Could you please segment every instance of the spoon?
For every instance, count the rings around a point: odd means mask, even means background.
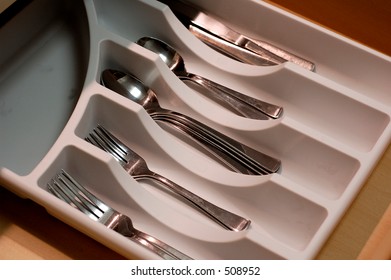
[[[251,148],[219,132],[192,118],[181,113],[162,108],[159,103],[155,92],[143,84],[140,80],[133,76],[120,71],[108,69],[102,72],[101,80],[103,85],[129,99],[141,105],[153,119],[163,121],[170,125],[180,124],[174,128],[181,128],[180,130],[187,135],[198,142],[215,156],[225,163],[227,167],[234,171],[241,173],[255,175],[262,175],[277,172],[281,164],[280,160],[274,158]]]
[[[137,43],[147,49],[152,51],[160,56],[161,58],[174,73],[183,81],[190,81],[207,90],[211,95],[207,97],[217,99],[224,105],[230,107],[243,116],[248,118],[265,120],[270,118],[274,119],[278,118],[282,115],[283,109],[282,107],[268,103],[233,90],[198,75],[186,71],[184,60],[180,54],[172,47],[164,42],[155,38],[149,37],[143,37],[137,41]]]

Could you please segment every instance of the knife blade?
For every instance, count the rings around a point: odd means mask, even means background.
[[[314,63],[289,52],[282,49],[267,42],[253,39],[238,32],[225,25],[210,15],[189,3],[179,0],[158,0],[167,5],[184,25],[197,37],[213,48],[240,61],[252,64],[261,65],[267,65],[280,64],[284,62],[289,61],[311,71],[315,71],[315,65]],[[251,52],[259,56],[258,63],[252,59],[242,60],[238,53],[238,49],[231,46],[227,47],[227,44],[221,44],[223,40],[245,50],[242,56],[249,57],[248,53]],[[231,53],[232,49],[236,51],[234,54]]]

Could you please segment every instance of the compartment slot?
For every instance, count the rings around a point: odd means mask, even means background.
[[[295,250],[304,250],[313,238],[324,221],[328,216],[327,210],[321,206],[297,194],[290,191],[273,179],[250,187],[238,189],[232,188],[226,188],[225,193],[231,194],[234,198],[232,203],[240,206],[241,209],[246,209],[252,220],[254,230],[259,230],[271,236],[275,239],[288,245]]]
[[[250,146],[255,148],[260,147],[265,147],[274,151],[277,157],[282,160],[281,176],[285,177],[312,191],[313,191],[328,199],[337,200],[344,193],[350,182],[359,170],[361,165],[359,160],[348,154],[346,154],[331,146],[316,140],[309,135],[282,123],[278,126],[268,130],[261,131],[257,133],[243,135],[247,140]]]
[[[167,27],[167,23],[162,23],[162,10],[161,12],[162,3],[155,1],[129,1],[113,0],[109,2],[102,0],[93,0],[97,16],[98,23],[110,31],[130,40],[135,41],[146,34],[153,32],[152,37],[156,29],[160,30]]]
[[[182,249],[184,241],[177,232],[165,224],[166,217],[172,217],[171,226],[175,228],[177,222],[182,220],[182,217],[160,203],[151,196],[145,195],[145,190],[135,185],[138,183],[118,172],[121,169],[114,168],[106,161],[99,157],[94,156],[77,146],[70,145],[65,147],[60,152],[48,169],[41,176],[38,181],[38,186],[47,191],[47,184],[62,168],[70,174],[87,189],[95,195],[107,205],[130,217],[135,227],[167,242],[173,244],[179,249],[185,251]],[[119,245],[123,251],[131,254],[140,251],[139,245],[124,238]],[[107,233],[109,229],[105,230],[92,228],[86,223],[80,227],[89,235],[95,236],[103,236],[103,238],[110,238]],[[154,211],[146,212],[144,208],[145,205],[153,205]],[[107,242],[109,246],[118,245],[116,239],[112,239]],[[80,222],[80,218],[75,215],[75,219]],[[72,210],[71,205],[67,209]],[[128,188],[123,188],[125,184]],[[84,216],[82,212],[77,212]]]
[[[249,79],[243,79],[242,83],[247,83],[248,91],[253,92],[260,89],[272,95],[279,100],[284,108],[286,118],[290,118],[313,129],[317,133],[323,134],[362,152],[369,152],[377,142],[379,138],[390,123],[390,118],[387,114],[376,109],[370,105],[353,98],[353,92],[347,89],[334,84],[329,84],[321,79],[317,79],[316,75],[312,74],[305,76],[287,69],[283,69],[272,74]]]
[[[391,85],[389,74],[391,70],[391,61],[390,57],[377,52],[337,34],[316,25],[270,4],[260,1],[243,1],[240,5],[240,13],[237,12],[238,2],[234,0],[219,1],[197,0],[188,0],[217,17],[228,26],[255,39],[265,40],[284,49],[300,55],[316,63],[316,73],[356,91],[364,95],[387,105],[391,107],[391,96],[389,92]]]
[[[19,174],[24,175],[30,172],[44,156],[56,140],[66,123],[74,108],[82,89],[88,63],[88,27],[84,8],[81,3],[70,5],[66,4],[62,1],[55,5],[51,5],[50,1],[34,1],[33,6],[29,6],[15,20],[10,22],[10,26],[6,25],[1,29],[1,37],[9,32],[7,39],[2,41],[0,56],[0,130],[4,132],[0,139],[0,165],[8,168]],[[45,9],[47,20],[37,19],[39,15],[29,9]],[[11,33],[13,27],[20,31]]]

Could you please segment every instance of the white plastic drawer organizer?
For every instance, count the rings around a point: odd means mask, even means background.
[[[194,259],[311,259],[315,256],[357,193],[388,144],[391,136],[390,58],[260,1],[191,1],[234,29],[251,37],[265,40],[316,63],[316,71],[312,72],[290,62],[274,66],[254,66],[238,62],[217,52],[192,35],[166,5],[154,0],[68,1],[35,0],[1,29],[0,76],[0,172],[1,184],[23,197],[32,199],[60,219],[129,258],[159,259],[154,253],[90,218],[48,192],[47,184],[62,168],[108,205],[132,218],[135,227],[158,238]],[[161,106],[187,115],[255,149],[282,161],[278,172],[261,176],[239,174],[229,170],[205,154],[201,148],[154,121],[140,105],[101,85],[101,73],[106,69],[117,69],[134,75],[155,91]],[[148,180],[138,181],[132,178],[112,156],[84,140],[97,124],[103,125],[146,160],[150,168],[189,190],[225,209],[251,220],[249,228],[237,232],[227,230]],[[184,58],[187,70],[241,92],[284,108],[284,116],[271,120],[257,120],[240,117],[193,90],[175,76],[159,56],[135,43],[140,38],[146,36],[159,38],[177,49]]]

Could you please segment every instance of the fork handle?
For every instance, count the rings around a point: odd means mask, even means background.
[[[246,229],[250,226],[251,221],[233,213],[229,211],[219,207],[184,188],[174,182],[163,176],[157,173],[150,171],[151,172],[141,175],[134,176],[135,179],[149,178],[161,183],[165,186],[170,190],[184,198],[210,218],[221,225],[225,228],[234,231],[241,231]]]
[[[129,237],[129,238],[154,252],[160,256],[164,259],[171,260],[191,260],[193,259],[181,252],[167,244],[144,232],[135,229],[133,230],[134,236]]]
[[[110,213],[107,220],[101,220],[107,226],[113,229],[117,232],[144,247],[153,252],[164,259],[169,260],[191,260],[191,258],[178,250],[154,237],[148,234],[134,228],[132,221],[128,216],[121,214],[117,212],[117,215],[113,215],[110,211]]]
[[[135,236],[127,236],[129,239],[139,244],[144,247],[153,252],[162,258],[166,260],[178,260],[181,258],[178,258],[168,252],[157,246],[156,246],[147,240],[137,235],[133,235]]]

